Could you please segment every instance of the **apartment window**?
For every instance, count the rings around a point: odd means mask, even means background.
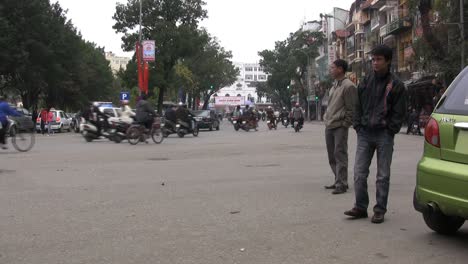
[[[259,69],[256,67],[255,66],[254,71],[257,71]]]
[[[253,80],[253,75],[245,75],[245,79],[248,80]]]
[[[259,75],[258,78],[258,80],[266,80],[266,75]]]
[[[253,68],[251,67],[247,67],[246,66],[245,71],[251,71],[249,72],[253,71]]]

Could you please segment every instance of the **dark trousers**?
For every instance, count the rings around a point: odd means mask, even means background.
[[[348,140],[349,128],[345,127],[338,127],[340,128],[328,129],[328,127],[325,131],[326,142],[329,162],[330,166],[335,177],[334,181],[334,185],[338,188],[346,188],[348,185]]]
[[[8,123],[6,122],[2,122],[2,128],[0,130],[0,144],[6,144],[6,135]]]
[[[40,126],[41,128],[41,132],[43,136],[46,131],[45,125],[46,125],[44,120],[41,120]]]
[[[373,212],[386,213],[388,199],[390,179],[390,171],[392,160],[394,141],[394,135],[386,129],[372,130],[362,128],[358,133],[358,139],[355,162],[354,172],[355,194],[356,201],[355,206],[356,207],[363,210],[367,210],[369,203],[367,180],[369,173],[369,168],[375,152],[377,153],[376,199],[376,204]]]

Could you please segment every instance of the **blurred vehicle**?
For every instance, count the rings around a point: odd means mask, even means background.
[[[31,128],[31,122],[33,125],[32,119],[32,115],[27,109],[20,107],[16,107],[13,105],[9,105],[15,110],[20,113],[20,116],[9,116],[7,117],[9,124],[7,134],[7,136],[13,135],[15,131],[23,131]]]
[[[417,178],[413,204],[416,210],[422,213],[426,226],[439,233],[448,235],[453,234],[461,227],[468,218],[468,88],[468,68],[464,69],[455,79],[441,98],[433,112],[425,128],[424,135],[425,139],[423,156],[417,166]]]
[[[216,113],[214,110],[199,110],[197,111],[192,111],[194,118],[197,122],[198,126],[198,128],[203,129],[208,129],[211,131],[214,129],[219,130],[220,128],[220,122]]]
[[[51,109],[50,112],[52,112],[54,116],[53,115],[52,129],[59,132],[63,132],[66,130],[70,132],[72,128],[71,124],[71,120],[64,111],[60,110]],[[39,115],[36,120],[36,131],[39,132],[41,131],[40,122],[41,124],[41,118]]]

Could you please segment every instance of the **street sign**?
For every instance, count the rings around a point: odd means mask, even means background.
[[[130,92],[121,92],[120,95],[120,101],[129,101],[130,99]]]
[[[142,42],[143,52],[143,61],[155,61],[155,41],[153,40],[146,40]]]

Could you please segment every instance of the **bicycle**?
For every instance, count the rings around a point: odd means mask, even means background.
[[[26,152],[32,149],[35,144],[35,130],[33,121],[27,122],[16,122],[11,119],[6,129],[7,135],[11,138],[11,142],[13,146],[17,151],[22,152]]]
[[[141,142],[146,142],[147,137],[151,136],[154,143],[159,144],[164,140],[163,132],[161,128],[161,118],[155,118],[151,130],[147,130],[144,124],[138,123],[134,123],[128,128],[126,133],[128,141],[131,145],[135,145]]]

